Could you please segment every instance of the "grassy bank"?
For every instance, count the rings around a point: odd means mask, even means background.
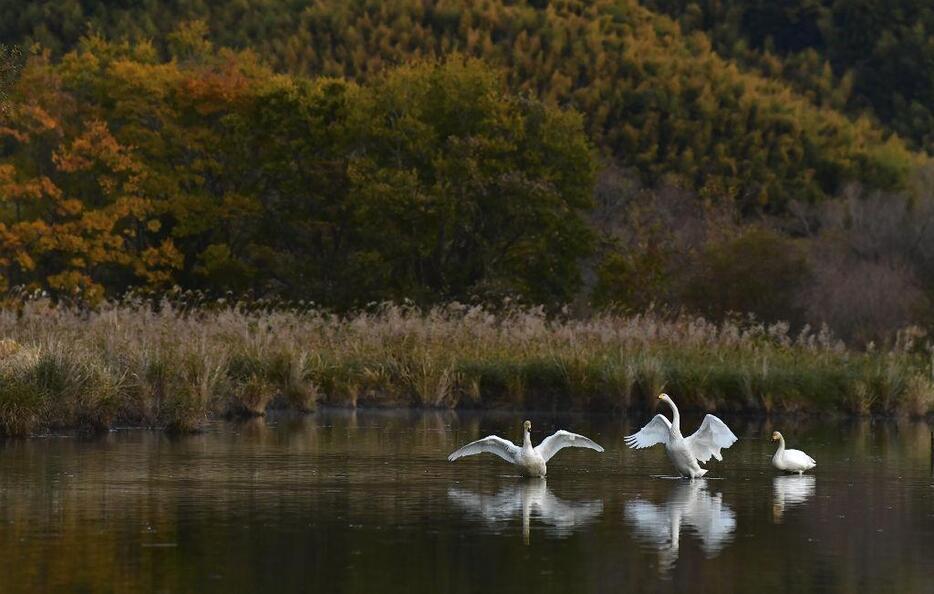
[[[347,406],[496,407],[603,410],[650,406],[661,389],[672,393],[680,404],[719,411],[872,413],[922,415],[934,411],[934,385],[931,356],[905,333],[897,346],[887,351],[853,352],[824,332],[790,335],[786,327],[733,322],[716,325],[700,319],[605,315],[584,320],[550,320],[537,310],[515,310],[504,315],[457,305],[425,311],[391,306],[345,318],[314,310],[248,312],[235,307],[185,310],[166,305],[158,311],[130,304],[112,305],[90,314],[38,302],[0,313],[0,434],[21,435],[54,428],[104,429],[114,425],[151,425],[179,431],[195,430],[208,419],[220,415],[259,415],[272,405],[310,411],[319,403]]]

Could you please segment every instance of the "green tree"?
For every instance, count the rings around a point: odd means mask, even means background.
[[[581,215],[590,205],[595,160],[579,115],[511,92],[501,73],[477,60],[459,57],[398,67],[362,86],[337,79],[278,75],[260,64],[251,51],[217,50],[202,41],[204,30],[193,25],[180,30],[173,61],[161,62],[150,44],[113,43],[91,36],[56,64],[37,57],[17,85],[18,126],[0,129],[0,189],[5,207],[0,215],[6,248],[0,260],[14,271],[13,281],[63,291],[76,287],[117,294],[136,284],[154,288],[173,282],[185,287],[310,299],[339,308],[381,299],[411,298],[423,302],[514,294],[542,304],[569,300],[579,283],[578,260],[590,252],[590,232]]]
[[[351,165],[351,181],[359,222],[370,236],[367,247],[382,254],[390,282],[422,294],[418,297],[468,298],[473,294],[517,293],[540,303],[569,300],[579,284],[577,260],[589,252],[590,233],[581,216],[591,204],[594,166],[580,117],[528,98],[511,97],[501,76],[478,61],[455,57],[438,64],[424,63],[399,68],[372,84],[355,121],[357,151]]]

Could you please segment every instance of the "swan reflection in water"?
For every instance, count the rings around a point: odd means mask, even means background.
[[[548,534],[560,537],[567,536],[577,529],[596,520],[603,513],[603,504],[602,500],[580,501],[570,501],[559,499],[548,489],[544,478],[530,478],[502,488],[494,495],[480,494],[453,486],[448,489],[448,498],[464,510],[479,515],[488,523],[498,525],[521,515],[524,543],[529,544],[531,517],[543,523],[549,525]]]
[[[715,557],[732,539],[736,526],[735,514],[729,506],[722,502],[722,494],[709,494],[703,480],[675,481],[667,502],[657,505],[641,499],[636,499],[626,503],[625,516],[628,523],[633,526],[637,538],[648,543],[659,551],[659,572],[666,573],[674,567],[679,555],[681,527],[689,528],[700,540],[701,548],[708,558]]]
[[[815,494],[816,480],[813,475],[786,475],[773,478],[773,522],[781,523],[786,508],[790,508],[803,503]]]

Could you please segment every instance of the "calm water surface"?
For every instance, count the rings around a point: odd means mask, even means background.
[[[522,416],[326,411],[303,418],[280,417],[243,424],[217,423],[203,434],[175,439],[146,430],[115,431],[102,438],[52,437],[0,443],[0,592],[511,592],[934,592],[934,484],[930,464],[930,424],[902,422],[804,423],[728,420],[741,440],[725,453],[725,462],[710,464],[710,480],[685,481],[652,477],[672,473],[661,448],[636,452],[625,449],[622,437],[646,419],[533,415],[533,442],[561,427],[584,433],[604,445],[607,453],[565,449],[550,462],[548,481],[522,479],[496,457],[483,456],[447,463],[446,454],[467,441],[492,433],[517,438]],[[775,428],[819,461],[815,473],[803,477],[778,475],[767,465],[773,449],[767,438]],[[689,417],[684,424],[693,431],[698,419]]]

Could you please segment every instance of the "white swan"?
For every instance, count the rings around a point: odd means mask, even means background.
[[[465,445],[449,455],[447,460],[454,461],[465,456],[483,453],[491,453],[519,467],[525,476],[536,477],[544,477],[547,471],[546,464],[558,451],[566,447],[581,447],[603,452],[604,448],[584,436],[561,430],[546,438],[536,447],[532,447],[530,438],[531,422],[527,420],[524,424],[524,439],[522,448],[498,436],[489,436]]]
[[[698,431],[686,438],[682,436],[680,428],[680,417],[678,408],[669,396],[663,393],[657,398],[669,404],[673,412],[673,418],[670,423],[664,415],[658,414],[638,432],[625,438],[626,443],[630,448],[639,449],[649,447],[660,443],[664,444],[669,458],[682,477],[697,478],[706,474],[707,470],[700,467],[698,462],[706,463],[712,456],[722,462],[721,449],[728,448],[738,439],[721,419],[707,413]]]
[[[449,498],[465,510],[475,513],[494,526],[501,526],[517,516],[521,516],[524,542],[529,544],[531,518],[536,517],[542,522],[551,526],[549,532],[555,536],[562,537],[570,535],[574,530],[592,522],[603,512],[603,502],[599,500],[587,501],[565,501],[553,495],[543,478],[524,481],[503,487],[495,496],[475,493],[456,487],[449,487],[448,492]]]
[[[772,459],[771,463],[777,469],[790,472],[796,472],[800,475],[816,466],[816,461],[802,451],[793,449],[785,449],[785,442],[781,432],[775,431],[772,435],[772,441],[779,441],[779,446]]]

